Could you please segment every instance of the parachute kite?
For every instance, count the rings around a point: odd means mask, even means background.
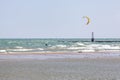
[[[88,16],[84,16],[82,17],[87,19],[87,22],[86,24],[87,26],[90,22],[90,18]]]

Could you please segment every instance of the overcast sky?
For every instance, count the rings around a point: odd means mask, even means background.
[[[90,38],[91,36],[91,32],[93,32],[95,33],[95,37],[100,38],[120,38],[120,0],[0,0],[0,38]],[[89,16],[91,20],[90,24],[89,25],[85,25],[86,21],[86,19],[81,18],[84,16]]]

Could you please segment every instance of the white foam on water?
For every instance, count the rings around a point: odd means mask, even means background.
[[[21,49],[24,47],[18,46],[14,47],[16,48]]]
[[[71,50],[78,50],[81,49],[79,50],[84,49],[87,47],[69,47],[66,49]]]
[[[41,51],[45,49],[41,48],[37,48],[37,50],[41,50]]]
[[[68,50],[82,52],[96,52],[107,51],[105,50],[109,51],[107,50],[112,51],[120,51],[120,46],[116,45],[115,46],[111,45],[97,44],[88,44],[84,45],[75,45],[69,46],[65,49]],[[78,42],[78,44],[79,44],[79,43]]]
[[[6,53],[8,51],[4,50],[0,50],[1,53]]]
[[[9,51],[13,52],[11,51],[15,52],[19,52],[22,51],[20,52],[27,51],[31,51],[35,49],[10,49],[7,51]]]
[[[78,42],[77,41],[76,45],[82,46],[86,45],[85,44]]]
[[[90,49],[86,50],[78,50],[78,52],[85,52],[83,53],[88,52],[97,52],[93,49],[88,50]]]
[[[65,45],[56,45],[56,47],[64,48],[68,46]]]
[[[113,46],[107,45],[103,45],[102,48],[105,49],[112,49],[113,50],[120,49],[120,47],[118,46]]]
[[[74,52],[94,52],[109,51],[120,51],[120,42],[92,42],[94,43],[87,41],[89,42],[84,42],[84,41],[82,42],[76,39],[75,38],[75,42],[73,38],[73,41],[66,39],[68,40],[63,40],[63,42],[59,42],[59,41],[55,39],[56,40],[46,40],[42,39],[44,40],[11,40],[9,41],[8,39],[8,44],[7,44],[3,46],[1,46],[1,50],[0,51],[1,53],[10,52],[44,52],[42,51],[47,52],[45,51],[55,52],[60,51],[60,52],[64,51],[69,52],[69,51]],[[49,46],[45,46],[45,43],[49,44],[47,45]],[[23,47],[24,46],[26,47]]]
[[[52,49],[57,49],[55,48],[59,49],[63,49],[67,47],[66,45],[56,45],[49,48]]]

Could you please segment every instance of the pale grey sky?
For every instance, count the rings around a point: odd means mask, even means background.
[[[120,0],[0,0],[0,38],[87,38],[91,37],[91,32],[95,32],[95,37],[102,38],[120,38]],[[84,16],[88,16],[91,18],[91,22],[90,24],[86,26],[85,24],[86,20],[82,18]]]

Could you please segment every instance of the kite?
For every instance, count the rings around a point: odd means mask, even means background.
[[[86,24],[87,26],[90,22],[90,18],[88,16],[84,16],[82,17],[87,19],[87,22]]]

